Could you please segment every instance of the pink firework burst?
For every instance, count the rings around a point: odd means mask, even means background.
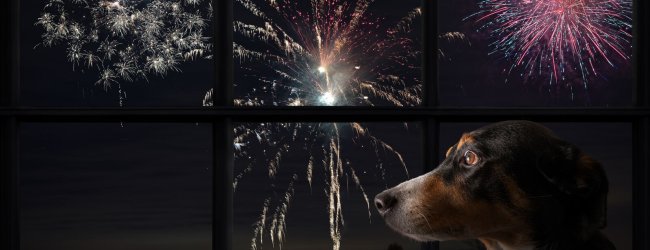
[[[467,18],[477,18],[478,22],[483,24],[482,29],[488,29],[494,39],[491,54],[500,53],[511,63],[509,74],[516,68],[526,69],[521,75],[527,79],[536,76],[547,77],[549,85],[556,83],[563,83],[567,86],[573,88],[574,79],[579,79],[585,89],[590,78],[597,77],[605,64],[616,68],[618,63],[627,61],[631,58],[632,0],[482,0],[479,5],[482,10]]]

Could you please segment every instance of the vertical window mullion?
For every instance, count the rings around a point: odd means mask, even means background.
[[[214,31],[213,35],[215,78],[213,97],[213,103],[215,107],[224,106],[232,106],[233,102],[233,53],[232,49],[233,39],[233,30],[232,21],[233,23],[232,7],[233,0],[212,0],[214,15],[213,19]]]
[[[15,0],[8,0],[1,3],[0,8],[2,8],[2,25],[0,25],[0,32],[6,35],[7,39],[5,45],[0,52],[1,57],[3,58],[0,69],[2,82],[0,84],[0,106],[18,107],[19,91],[19,53],[20,49],[19,36],[19,15],[19,1]]]
[[[0,248],[11,250],[19,250],[19,222],[18,161],[18,121],[16,115],[8,115],[0,117],[0,179],[0,200],[1,204],[0,213],[0,222],[2,234],[0,238]],[[15,109],[19,104],[19,36],[18,15],[19,1],[15,0],[10,0],[0,3],[0,7],[3,14],[1,19],[0,32],[6,35],[5,45],[0,51],[0,55],[3,59],[0,66],[0,107],[6,107],[10,109]]]
[[[1,198],[2,206],[0,209],[1,213],[2,237],[0,237],[0,245],[2,249],[15,250],[19,250],[19,222],[18,189],[18,139],[17,118],[13,117],[2,117],[0,120],[0,166],[1,170],[0,175],[2,179],[1,184]]]
[[[634,135],[634,147],[635,151],[633,175],[633,216],[634,222],[633,227],[633,243],[634,249],[648,249],[650,246],[647,235],[649,231],[649,220],[648,209],[650,209],[650,204],[648,204],[648,195],[650,195],[650,172],[648,168],[650,165],[650,118],[647,114],[636,121]],[[648,70],[642,70],[647,68],[649,63],[649,51],[647,46],[639,46],[647,43],[649,17],[642,15],[641,11],[647,9],[648,1],[634,0],[633,17],[635,25],[633,27],[634,36],[633,43],[633,48],[635,60],[634,67],[636,74],[637,108],[646,109],[650,108],[650,88],[648,85]]]
[[[633,217],[634,221],[633,226],[633,243],[634,249],[648,249],[649,245],[647,236],[649,229],[648,209],[650,209],[648,202],[648,195],[650,195],[650,185],[647,180],[650,180],[650,171],[648,167],[650,164],[650,118],[644,117],[635,122],[634,150],[635,148],[633,175]]]
[[[233,185],[232,187],[234,161],[233,142],[233,132],[232,121],[230,117],[220,116],[213,120],[213,225],[213,241],[212,248],[216,250],[232,248],[233,220]],[[214,11],[213,23],[214,29],[213,39],[214,53],[215,81],[213,91],[213,107],[227,107],[233,105],[233,90],[232,29],[232,8],[233,0],[211,0]]]
[[[636,72],[636,79],[637,103],[639,107],[650,107],[650,88],[648,85],[648,71],[642,69],[646,69],[650,61],[649,54],[649,47],[640,45],[647,44],[648,40],[647,36],[649,31],[647,15],[641,15],[640,11],[645,10],[648,6],[647,1],[639,0],[635,0],[633,3],[633,45],[634,67],[634,72]]]
[[[436,20],[437,1],[423,0],[422,3],[423,35],[423,43],[422,47],[423,49],[422,66],[423,96],[423,106],[430,108],[438,106],[438,100],[437,71],[437,58],[436,53],[437,49]]]
[[[233,217],[233,188],[232,183],[233,179],[234,159],[234,154],[232,145],[233,135],[233,128],[230,118],[221,118],[213,124],[213,159],[214,163],[213,178],[213,249],[217,250],[226,249],[232,249]]]

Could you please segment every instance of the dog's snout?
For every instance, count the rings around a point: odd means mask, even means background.
[[[397,199],[391,190],[386,190],[379,194],[375,197],[375,205],[379,213],[383,216],[397,203]]]

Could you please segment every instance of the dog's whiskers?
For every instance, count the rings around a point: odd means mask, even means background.
[[[430,224],[430,223],[424,214],[416,208],[415,210],[418,214],[420,216],[424,219],[427,224],[427,225],[432,232],[434,231],[431,225]]]

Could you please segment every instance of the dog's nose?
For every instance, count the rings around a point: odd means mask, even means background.
[[[375,199],[375,205],[380,215],[384,216],[397,202],[397,201],[396,197],[392,194],[391,190],[386,190],[376,196]]]

